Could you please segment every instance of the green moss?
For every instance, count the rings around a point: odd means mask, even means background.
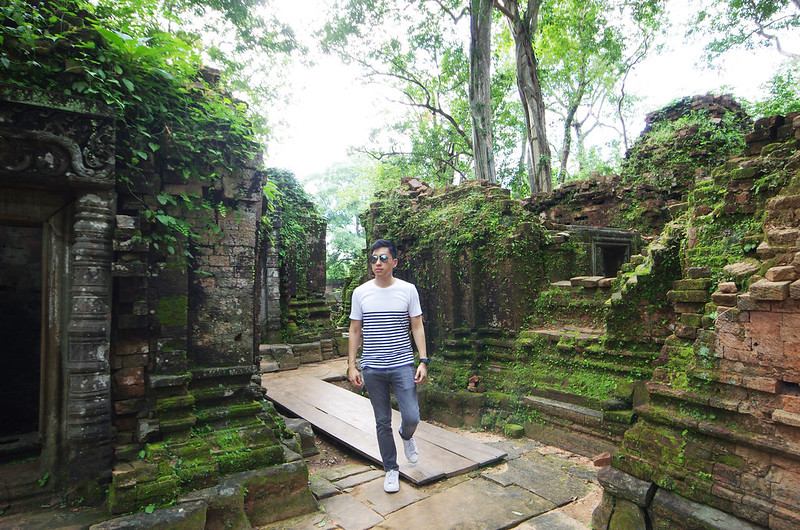
[[[172,297],[165,297],[159,298],[156,310],[155,318],[161,326],[170,327],[184,327],[187,325],[188,305],[188,298],[185,294]]]
[[[196,401],[193,395],[183,395],[181,396],[177,396],[158,399],[156,402],[156,412],[162,412],[176,409],[192,407]]]

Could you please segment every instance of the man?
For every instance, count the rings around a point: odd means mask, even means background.
[[[390,388],[394,391],[401,414],[400,436],[403,441],[405,456],[410,463],[418,462],[418,451],[413,436],[420,419],[416,388],[426,380],[428,362],[420,301],[416,286],[394,277],[393,272],[398,263],[396,246],[390,241],[380,238],[371,247],[369,259],[374,278],[353,290],[349,334],[349,380],[358,387],[365,385],[374,411],[379,448],[385,472],[384,489],[387,493],[399,492],[399,467],[396,459],[397,453],[392,430]],[[415,371],[414,355],[408,331],[409,326],[420,355],[420,363]],[[362,347],[361,374],[356,364],[358,348]]]

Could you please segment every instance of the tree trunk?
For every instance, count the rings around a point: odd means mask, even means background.
[[[558,177],[559,184],[563,184],[566,177],[568,160],[571,148],[571,128],[574,124],[576,115],[579,107],[582,102],[588,82],[586,79],[585,68],[581,67],[581,80],[577,92],[570,102],[564,125],[564,138],[562,146],[560,170]]]
[[[529,177],[531,193],[552,192],[551,167],[551,155],[546,136],[545,111],[537,69],[537,62],[532,45],[531,36],[536,30],[540,0],[529,0],[524,18],[520,16],[518,0],[508,0],[497,6],[507,18],[515,44],[517,73],[517,82],[524,113],[530,152],[533,160],[533,170]]]
[[[558,176],[558,181],[559,185],[564,184],[566,177],[568,160],[571,148],[571,128],[575,114],[577,111],[577,105],[570,105],[564,124],[564,136],[561,151],[560,169]]]
[[[469,100],[472,128],[473,148],[476,178],[488,180],[493,183],[497,182],[493,151],[493,137],[492,130],[490,81],[491,77],[491,29],[493,0],[470,0],[471,15],[470,68]]]

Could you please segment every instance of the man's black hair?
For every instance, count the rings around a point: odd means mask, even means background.
[[[385,239],[377,239],[372,245],[369,252],[373,252],[379,248],[388,248],[393,259],[397,259],[397,251],[396,247],[393,242]]]

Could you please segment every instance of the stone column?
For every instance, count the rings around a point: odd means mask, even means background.
[[[110,476],[112,461],[109,352],[111,316],[111,238],[113,214],[113,191],[96,193],[86,193],[77,200],[71,262],[71,306],[67,332],[69,339],[65,367],[67,407],[66,414],[66,428],[69,450],[68,454],[70,483],[76,485]]]

